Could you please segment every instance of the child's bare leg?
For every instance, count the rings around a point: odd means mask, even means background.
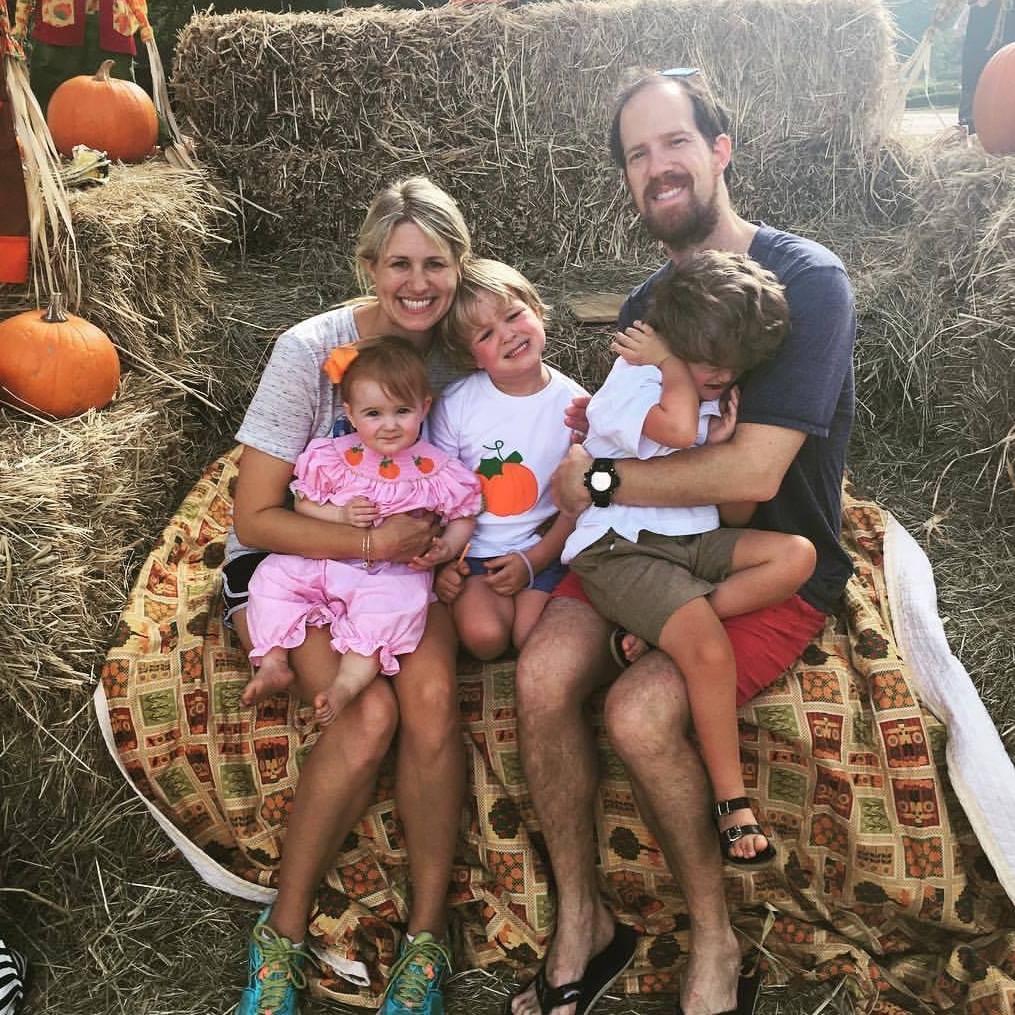
[[[735,544],[729,577],[717,586],[708,598],[714,612],[721,620],[782,602],[792,596],[812,574],[816,563],[816,552],[810,541],[800,536],[760,530],[748,530],[743,533]]]
[[[549,593],[536,589],[523,589],[514,596],[514,614],[512,636],[512,640],[516,649],[520,649],[537,623],[549,598]]]
[[[621,648],[625,659],[630,663],[634,662],[647,652],[650,646],[647,641],[639,636],[630,632],[624,632],[621,642]]]
[[[660,648],[671,657],[685,678],[690,706],[704,765],[708,773],[716,800],[726,800],[746,795],[740,762],[736,706],[736,668],[732,648],[718,617],[705,598],[696,598],[678,609],[665,624],[660,636]],[[749,859],[766,848],[768,840],[762,835],[745,835],[728,849],[733,856]],[[720,819],[720,828],[758,823],[750,808],[735,811]]]
[[[477,575],[466,579],[461,593],[453,605],[453,616],[461,644],[474,656],[482,661],[496,659],[506,651],[510,643],[515,614],[514,597],[502,596],[493,591],[482,577]]]
[[[367,687],[380,671],[379,652],[368,657],[348,650],[342,657],[335,679],[327,690],[316,695],[314,699],[315,717],[321,727],[331,724],[340,712]]]
[[[272,694],[288,689],[296,678],[288,662],[288,650],[280,647],[275,647],[267,650],[241,695],[242,704],[251,705]]]

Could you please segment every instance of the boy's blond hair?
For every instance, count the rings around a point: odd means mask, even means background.
[[[455,359],[467,366],[475,366],[471,353],[466,345],[467,337],[477,329],[476,305],[480,297],[488,295],[503,303],[515,298],[524,303],[545,321],[551,308],[542,301],[536,289],[520,272],[503,262],[482,258],[470,258],[463,265],[458,289],[452,307],[438,326],[438,340]]]

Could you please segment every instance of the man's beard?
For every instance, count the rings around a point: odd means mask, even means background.
[[[719,216],[717,189],[713,189],[710,200],[706,203],[700,200],[692,189],[688,189],[689,206],[675,221],[656,218],[652,215],[652,195],[658,190],[670,185],[694,185],[688,178],[683,176],[678,179],[674,177],[664,177],[647,185],[643,201],[646,210],[642,214],[642,220],[648,232],[672,251],[680,251],[699,244],[708,238],[717,225]]]

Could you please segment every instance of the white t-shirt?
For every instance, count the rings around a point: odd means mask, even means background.
[[[662,390],[662,374],[655,366],[633,366],[618,358],[606,380],[591,400],[587,410],[589,429],[583,448],[594,458],[637,458],[642,460],[672,454],[677,450],[658,443],[643,435],[642,430],[649,411],[659,403]],[[718,509],[713,505],[690,507],[653,507],[631,506],[614,503],[604,508],[591,506],[580,515],[575,529],[565,544],[561,559],[565,564],[611,529],[634,543],[642,530],[664,535],[692,535],[719,528]],[[702,445],[707,437],[709,417],[722,415],[718,400],[709,400],[699,404],[699,426],[694,445]]]
[[[482,370],[450,385],[431,410],[428,420],[431,442],[480,475],[484,496],[484,511],[479,515],[469,556],[491,557],[529,548],[539,542],[538,527],[557,512],[550,495],[550,477],[569,449],[570,432],[564,423],[564,410],[575,397],[588,395],[580,385],[549,366],[550,382],[533,395],[515,396],[500,391]]]

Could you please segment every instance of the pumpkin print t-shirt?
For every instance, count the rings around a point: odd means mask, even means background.
[[[462,462],[479,476],[485,502],[472,539],[470,556],[484,558],[530,548],[541,539],[537,529],[557,512],[550,495],[550,478],[570,446],[570,432],[564,423],[564,410],[575,397],[588,395],[582,386],[549,366],[550,382],[538,392],[527,396],[511,396],[497,389],[485,372],[477,372],[450,385],[434,406],[428,418],[431,442]]]

